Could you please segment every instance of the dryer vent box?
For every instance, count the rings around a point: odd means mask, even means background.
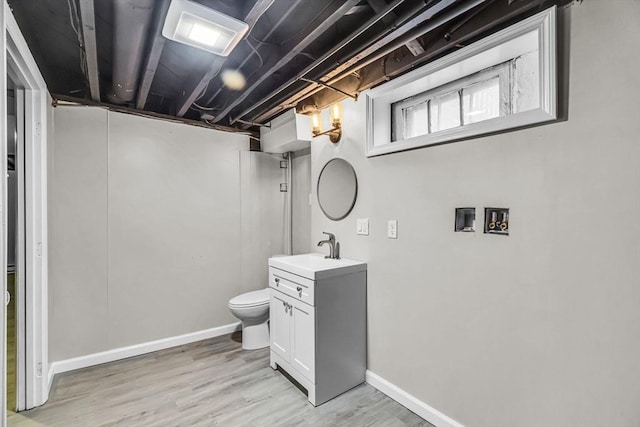
[[[261,148],[263,152],[272,153],[282,153],[302,150],[310,147],[312,136],[310,116],[298,114],[292,109],[277,117],[267,124],[270,127],[264,126],[260,127]]]

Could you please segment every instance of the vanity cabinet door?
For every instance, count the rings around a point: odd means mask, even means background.
[[[295,302],[293,308],[293,317],[291,327],[291,355],[290,362],[293,366],[298,371],[311,381],[315,383],[315,308],[299,302]]]
[[[290,354],[290,341],[291,337],[290,330],[290,305],[286,297],[277,291],[271,290],[270,309],[270,349],[289,362]]]

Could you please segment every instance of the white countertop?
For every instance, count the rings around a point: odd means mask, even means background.
[[[269,258],[269,266],[283,270],[313,280],[323,279],[366,270],[367,266],[365,262],[345,258],[337,259],[331,259],[325,258],[325,254],[315,253],[279,257]]]

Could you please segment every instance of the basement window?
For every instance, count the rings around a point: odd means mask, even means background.
[[[414,71],[372,90],[366,96],[368,105],[367,128],[367,155],[372,156],[457,140],[553,120],[556,116],[555,33],[555,11],[554,7]]]

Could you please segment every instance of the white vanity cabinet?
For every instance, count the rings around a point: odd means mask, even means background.
[[[285,257],[271,258],[269,262],[269,285],[271,289],[270,312],[270,359],[272,368],[284,370],[307,390],[309,402],[316,406],[325,402],[365,381],[366,359],[366,263],[345,259],[334,260],[325,258],[320,254],[305,254]]]

